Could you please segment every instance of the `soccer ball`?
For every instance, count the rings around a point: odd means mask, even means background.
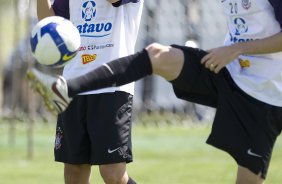
[[[65,65],[73,58],[74,58],[77,53],[80,46],[80,35],[78,30],[72,23],[72,22],[62,17],[56,16],[52,16],[43,19],[36,24],[32,30],[31,35],[30,42],[31,46],[32,54],[39,63],[43,65],[48,66],[55,68],[59,68]]]

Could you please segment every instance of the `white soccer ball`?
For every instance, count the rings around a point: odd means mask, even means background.
[[[72,23],[72,22],[62,17],[55,16],[45,18],[38,22],[32,30],[31,35],[30,41],[32,53],[35,58],[40,64],[56,68],[62,67],[68,63],[72,58],[74,58],[77,53],[80,46],[80,35],[78,30]]]

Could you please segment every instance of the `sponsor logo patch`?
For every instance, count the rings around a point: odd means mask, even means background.
[[[234,27],[236,31],[235,34],[236,35],[238,36],[244,33],[247,33],[248,31],[248,26],[246,22],[243,18],[237,17],[239,18],[235,18],[233,24],[234,22]]]
[[[251,67],[250,66],[250,61],[248,60],[239,59],[240,66],[243,68]]]
[[[100,50],[108,48],[110,48],[114,47],[114,44],[110,43],[106,43],[108,44],[93,44],[86,46],[81,46],[79,49],[79,51],[92,50]]]
[[[101,17],[103,18],[96,16],[100,14],[99,13],[96,7],[97,7],[95,1],[86,1],[86,2],[82,4],[82,8],[81,17],[84,22],[84,24],[81,24],[77,25],[77,29],[79,30],[81,37],[93,37],[97,38],[101,37],[105,37],[111,34],[112,33],[113,23],[107,20],[107,18]]]
[[[96,60],[97,56],[97,54],[91,54],[93,55],[89,54],[84,54],[81,56],[82,60],[82,64],[87,64]]]

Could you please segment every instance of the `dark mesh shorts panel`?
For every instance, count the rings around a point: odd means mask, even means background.
[[[74,98],[67,110],[58,117],[56,137],[55,154],[55,160],[61,162],[73,164],[87,164],[98,165],[125,162],[132,162],[131,124],[132,109],[133,101],[133,96],[124,92],[118,91],[114,93],[108,93],[89,95],[81,95]]]

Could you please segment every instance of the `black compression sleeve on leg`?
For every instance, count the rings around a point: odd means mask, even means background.
[[[80,93],[112,86],[120,86],[140,79],[148,75],[152,74],[152,65],[148,53],[145,49],[132,55],[117,59],[105,64],[90,72],[80,77],[75,78],[67,80],[68,89],[68,93],[70,97],[72,97]]]

